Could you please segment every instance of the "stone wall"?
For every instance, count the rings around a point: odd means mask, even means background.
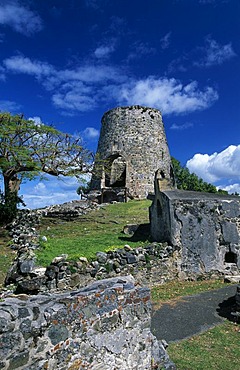
[[[109,187],[127,187],[130,197],[143,199],[147,197],[148,193],[154,192],[154,176],[156,171],[159,171],[159,176],[165,181],[167,185],[172,184],[173,179],[170,156],[163,123],[160,111],[156,109],[139,106],[132,106],[128,107],[119,107],[111,110],[105,113],[102,119],[102,124],[91,185],[91,190]]]
[[[157,341],[150,331],[150,319],[151,315],[150,292],[148,288],[137,286],[131,276],[99,281],[78,291],[33,296],[21,295],[4,297],[0,303],[0,368],[4,370],[22,369],[33,370],[66,370],[84,369],[107,370],[131,370],[175,368],[169,359],[163,345]]]
[[[194,277],[214,271],[218,271],[226,274],[239,276],[240,262],[240,198],[236,196],[214,194],[175,190],[162,191],[158,188],[151,209],[151,234],[153,239],[160,242],[164,241],[173,246],[179,246],[179,254],[178,263],[182,273],[192,274]]]

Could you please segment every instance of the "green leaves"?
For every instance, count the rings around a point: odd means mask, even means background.
[[[178,189],[194,191],[206,192],[215,193],[223,193],[227,194],[227,192],[222,190],[217,190],[217,188],[213,185],[209,183],[205,182],[195,174],[189,172],[188,168],[184,167],[182,167],[179,161],[172,157],[172,163],[174,171],[177,187]]]
[[[13,116],[9,113],[0,113],[0,173],[3,174],[5,187],[4,191],[5,199],[11,190],[11,181],[17,179],[21,181],[25,179],[29,180],[44,173],[56,176],[60,175],[69,176],[78,175],[87,172],[91,166],[92,155],[88,150],[83,147],[81,138],[70,135],[57,130],[54,127],[42,124],[37,124],[31,120],[26,120],[23,116],[17,115]]]

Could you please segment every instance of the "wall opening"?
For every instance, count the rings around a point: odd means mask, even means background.
[[[233,263],[237,264],[237,254],[233,252],[229,251],[230,252],[226,252],[225,257],[225,263]]]
[[[126,187],[126,162],[124,158],[120,155],[118,153],[107,158],[106,163],[104,167],[105,175],[105,186],[108,187]]]

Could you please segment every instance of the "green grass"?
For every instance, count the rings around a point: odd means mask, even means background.
[[[43,219],[41,229],[41,235],[47,236],[47,242],[43,243],[41,248],[37,253],[39,264],[45,266],[50,263],[53,258],[61,254],[68,254],[68,260],[75,260],[82,256],[89,258],[94,258],[96,251],[106,251],[111,249],[122,248],[126,244],[134,247],[148,243],[148,236],[139,238],[139,240],[134,239],[122,233],[123,227],[127,224],[145,224],[149,223],[148,213],[148,209],[151,203],[148,199],[142,201],[131,201],[127,203],[118,203],[104,206],[98,210],[92,211],[85,215],[73,221],[61,221],[53,219]]]
[[[172,299],[176,299],[179,297],[196,294],[206,291],[221,288],[227,284],[222,281],[224,280],[212,280],[190,281],[172,281],[168,283],[161,285],[157,285],[153,287],[151,291],[152,299],[153,303],[158,303],[167,301]]]
[[[175,363],[178,370],[238,370],[240,367],[239,357],[240,359],[240,348],[239,344],[240,334],[240,326],[228,321],[227,321],[222,324],[215,327],[202,334],[180,342],[170,344],[168,348],[168,353],[173,362]]]

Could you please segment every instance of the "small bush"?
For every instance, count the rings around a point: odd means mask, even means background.
[[[17,211],[17,205],[21,203],[22,204],[24,204],[21,198],[19,197],[18,197],[17,193],[12,193],[8,196],[7,200],[4,195],[0,190],[0,225],[4,225],[10,222],[16,217]]]

